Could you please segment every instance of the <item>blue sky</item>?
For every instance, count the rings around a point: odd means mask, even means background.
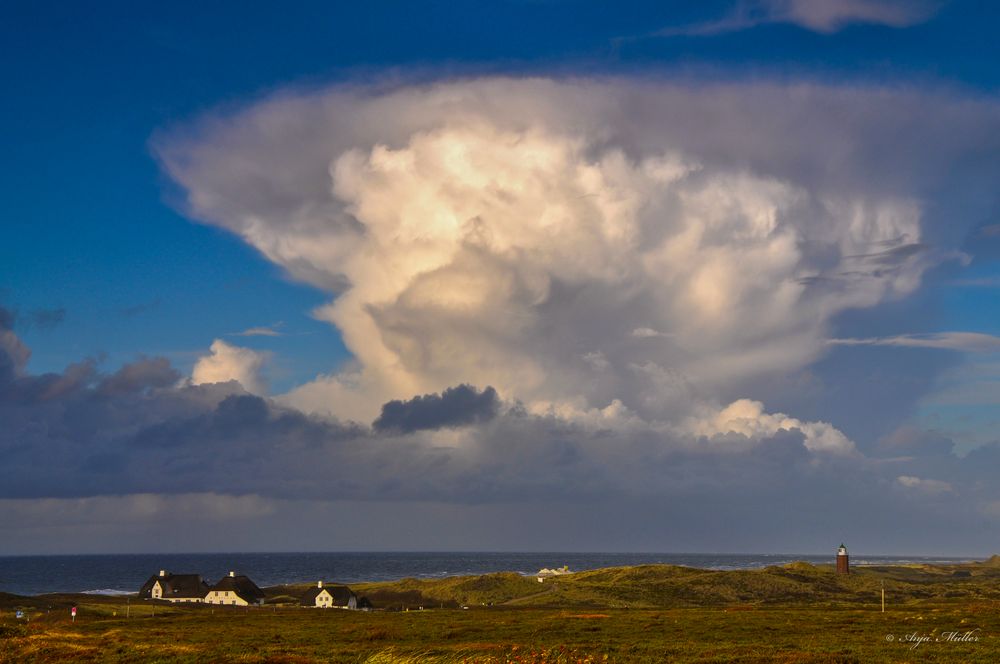
[[[175,3],[169,10],[120,2],[87,7],[74,3],[15,3],[6,10],[2,47],[9,102],[0,112],[7,133],[2,186],[5,241],[0,249],[5,302],[19,311],[66,309],[66,323],[48,329],[28,328],[21,332],[33,349],[32,369],[52,372],[85,355],[106,357],[109,369],[140,354],[166,354],[187,365],[212,337],[280,321],[297,336],[261,346],[280,351],[285,364],[276,385],[287,387],[336,366],[346,355],[334,331],[307,316],[325,297],[290,281],[240,242],[216,230],[189,222],[168,204],[170,191],[148,149],[150,135],[212,108],[242,102],[289,84],[313,86],[344,79],[361,80],[390,68],[401,75],[433,76],[443,72],[676,72],[723,77],[739,75],[920,83],[929,79],[990,94],[998,85],[997,9],[979,2],[949,2],[927,23],[899,31],[876,25],[853,25],[835,34],[816,33],[788,23],[708,37],[648,37],[658,29],[703,23],[727,14],[733,3],[617,3],[527,2],[499,3],[406,2],[257,4],[233,3]],[[987,288],[953,288],[944,293],[944,326],[997,333],[994,290]],[[969,269],[979,279],[997,274],[993,261]]]
[[[374,327],[345,332],[349,312],[328,309],[344,291],[332,281],[352,272],[330,262],[351,260],[349,250],[326,253],[319,269],[302,246],[280,257],[282,242],[303,241],[286,217],[267,215],[312,209],[288,204],[284,175],[319,172],[281,144],[313,132],[317,144],[339,146],[325,161],[333,165],[355,146],[364,152],[377,143],[426,155],[403,129],[362,126],[364,114],[380,114],[371,97],[398,94],[399,113],[376,116],[403,127],[426,107],[409,99],[427,85],[451,85],[459,97],[482,80],[481,98],[501,100],[498,78],[553,80],[554,90],[515,89],[513,97],[549,108],[538,126],[554,126],[556,99],[581,99],[597,108],[616,95],[640,99],[625,110],[580,120],[597,133],[613,127],[610,146],[629,130],[620,118],[633,111],[636,128],[654,125],[642,108],[671,109],[670,95],[714,115],[705,85],[751,99],[774,88],[787,109],[802,101],[796,86],[813,86],[801,109],[767,122],[769,102],[748,100],[745,110],[719,110],[720,133],[742,143],[730,159],[707,130],[687,142],[679,128],[665,137],[724,175],[741,169],[760,178],[754,185],[769,192],[768,178],[789,181],[819,201],[859,192],[905,216],[904,198],[920,206],[920,240],[909,247],[927,263],[906,263],[916,281],[879,286],[897,293],[842,306],[829,292],[803,297],[801,309],[822,308],[823,326],[805,340],[801,356],[719,379],[710,358],[742,366],[776,351],[763,345],[737,359],[732,341],[679,355],[659,368],[680,375],[719,408],[743,398],[765,403],[757,421],[786,412],[810,449],[832,439],[806,429],[826,422],[867,456],[899,439],[945,437],[962,453],[995,443],[1000,315],[1000,202],[996,195],[997,158],[979,136],[991,136],[1000,82],[1000,9],[991,3],[798,0],[614,3],[525,0],[513,2],[98,3],[9,2],[0,21],[0,62],[7,102],[0,107],[5,139],[0,159],[0,306],[14,313],[13,332],[32,353],[23,376],[60,375],[71,364],[93,358],[95,382],[143,358],[166,358],[180,382],[189,379],[216,339],[250,354],[201,365],[204,385],[235,379],[271,404],[310,417],[371,422],[381,406],[468,383],[483,391],[496,382],[505,405],[522,401],[534,415],[572,418],[568,409],[609,413],[616,400],[642,421],[689,427],[705,436],[760,433],[690,424],[691,403],[656,406],[669,415],[650,416],[642,387],[625,376],[654,356],[603,343],[603,323],[565,342],[597,372],[620,361],[621,372],[581,396],[561,386],[579,381],[576,364],[546,364],[556,351],[527,335],[511,344],[537,349],[502,356],[494,330],[467,372],[437,359],[480,351],[451,341],[423,348],[424,371],[394,377],[359,340]],[[372,314],[380,334],[407,349],[434,339],[462,339],[471,322],[432,328],[422,315],[453,320],[432,305],[417,313],[401,295],[398,309]],[[592,315],[631,317],[580,282],[532,310],[554,331],[589,298],[602,303]],[[314,119],[331,107],[361,118],[338,133]],[[684,332],[649,327],[637,317],[634,337],[662,341]],[[397,498],[466,505],[464,500],[414,490]],[[134,426],[168,426],[176,413],[165,406]],[[360,181],[351,192],[354,215],[378,182]],[[264,500],[329,499],[319,494],[275,491]],[[388,527],[372,530],[372,545],[395,547]],[[963,495],[961,499],[1000,514],[1000,501]],[[821,160],[806,145],[813,131],[831,153]],[[523,377],[534,370],[559,377],[543,388]],[[803,141],[778,147],[787,120]],[[626,155],[642,153],[642,140],[620,139]],[[382,305],[374,299],[359,304],[352,322]],[[91,501],[100,491],[82,488],[63,497]],[[796,335],[811,321],[805,316],[781,329]],[[503,385],[505,361],[524,375]],[[248,165],[266,172],[259,180],[237,176]],[[48,494],[27,491],[0,499],[40,499]],[[225,495],[258,495],[255,487],[236,486]],[[115,493],[136,495],[143,487],[123,482]],[[225,394],[204,397],[203,408],[218,408]],[[711,546],[714,540],[690,535],[688,547]],[[959,495],[960,469],[951,484],[943,499]],[[560,82],[599,81],[574,92]],[[437,506],[427,512],[429,522],[446,522]],[[193,481],[184,491],[193,495],[211,489]],[[818,253],[809,267],[826,266],[832,258]],[[54,547],[44,536],[24,550]],[[660,84],[693,93],[648,91]],[[932,337],[946,333],[975,333],[984,337]],[[470,502],[507,501],[502,493]],[[980,550],[984,542],[969,538],[965,548]],[[253,236],[257,217],[268,237]],[[934,473],[931,463],[906,473]],[[317,246],[333,241],[314,230]],[[697,368],[680,366],[700,353]],[[69,469],[70,485],[85,471]],[[283,117],[281,129],[260,129]],[[102,460],[126,458],[110,450]]]

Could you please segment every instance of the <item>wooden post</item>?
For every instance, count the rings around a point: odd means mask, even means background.
[[[885,596],[884,581],[882,581],[881,584],[881,610],[884,614],[885,610]]]

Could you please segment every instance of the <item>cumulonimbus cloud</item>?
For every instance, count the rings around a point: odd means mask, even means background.
[[[532,412],[584,413],[618,403],[645,421],[676,420],[698,405],[721,406],[750,393],[762,377],[807,366],[825,351],[833,319],[847,309],[868,308],[914,292],[927,268],[955,255],[957,227],[936,220],[923,203],[928,188],[962,175],[966,155],[990,150],[998,123],[995,105],[925,92],[796,85],[687,85],[648,81],[598,81],[490,78],[391,88],[344,87],[283,95],[157,138],[157,151],[168,174],[185,189],[190,215],[235,232],[294,277],[329,291],[333,299],[314,313],[338,328],[356,361],[348,370],[324,375],[282,397],[289,406],[369,421],[386,401],[440,391],[462,383],[493,386],[504,399],[521,401]],[[886,132],[894,136],[894,151],[880,144]]]
[[[864,457],[831,418],[769,412],[755,393],[768,377],[804,368],[828,350],[840,314],[913,294],[928,268],[954,256],[965,230],[990,207],[1000,163],[1000,113],[992,101],[916,90],[767,84],[694,85],[653,81],[488,78],[389,88],[348,86],[275,97],[158,137],[156,145],[166,171],[183,187],[190,215],[238,234],[293,277],[328,291],[331,302],[314,313],[339,329],[356,362],[273,400],[244,393],[230,378],[253,390],[260,362],[223,341],[208,361],[185,383],[164,359],[143,359],[104,376],[90,360],[44,376],[27,372],[28,349],[11,330],[11,317],[0,308],[0,497],[24,499],[118,495],[260,496],[231,508],[251,515],[273,500],[434,501],[445,503],[606,504],[616,522],[635,504],[675,509],[672,520],[703,531],[704,519],[786,511],[808,525],[818,513],[833,515],[849,527],[875,503],[909,519],[915,481],[922,501],[995,505],[991,473],[1000,449],[989,445],[960,459],[937,443],[931,459],[913,444],[887,458]],[[933,198],[954,189],[962,192],[960,203]]]

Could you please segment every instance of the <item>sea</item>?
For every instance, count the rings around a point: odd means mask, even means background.
[[[657,563],[721,570],[751,569],[800,561],[815,563],[834,563],[834,555],[771,554],[653,553],[483,552],[343,552],[339,553],[229,553],[0,556],[0,591],[20,595],[36,595],[50,593],[83,593],[113,595],[135,594],[146,579],[162,570],[177,573],[198,573],[211,583],[232,571],[247,575],[260,586],[317,581],[350,583],[393,580],[409,577],[432,578],[459,575],[476,575],[502,571],[532,574],[543,568],[568,566],[571,571]],[[918,563],[943,564],[966,562],[971,558],[896,556],[852,556],[852,565],[865,565]]]

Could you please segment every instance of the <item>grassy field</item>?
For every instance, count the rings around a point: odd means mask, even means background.
[[[290,603],[297,587],[269,588],[269,605],[248,609],[167,605],[136,601],[123,598],[54,595],[26,598],[0,595],[0,661],[201,662],[464,662],[1000,662],[1000,560],[987,563],[947,567],[914,566],[859,569],[849,577],[837,577],[830,568],[798,564],[744,572],[718,572],[666,566],[648,566],[600,570],[539,582],[510,574],[358,585],[355,589],[371,598],[382,611],[354,612],[300,608]],[[888,610],[880,612],[880,587],[885,583]],[[28,612],[30,622],[13,620],[16,607]],[[77,623],[70,623],[68,607],[79,606]]]

